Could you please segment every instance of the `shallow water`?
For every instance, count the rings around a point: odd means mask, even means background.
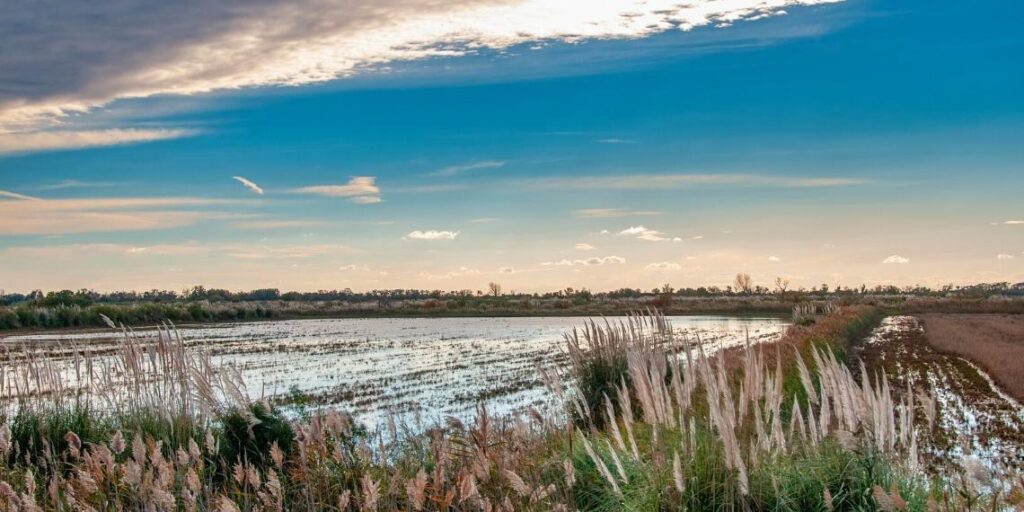
[[[448,415],[471,418],[477,404],[484,401],[492,413],[503,414],[545,404],[549,398],[536,370],[538,363],[564,368],[568,363],[563,334],[588,321],[580,317],[513,317],[509,318],[421,318],[296,320],[186,327],[178,329],[186,344],[203,346],[213,354],[213,362],[234,365],[244,378],[249,396],[262,397],[300,392],[316,406],[340,407],[354,413],[363,423],[378,425],[387,414],[422,416],[427,423]],[[699,335],[706,352],[744,343],[748,336],[752,343],[777,339],[789,323],[777,318],[690,316],[669,318],[676,332],[694,339]],[[66,333],[4,337],[0,343],[21,346],[84,343],[99,349],[114,342],[109,332]]]
[[[1024,413],[1017,402],[1000,390],[982,369],[965,359],[936,352],[925,340],[924,326],[916,316],[893,316],[885,319],[867,340],[865,350],[870,363],[885,369],[897,390],[905,389],[908,382],[913,389],[927,393],[936,399],[938,412],[936,429],[930,433],[922,422],[918,427],[927,455],[934,459],[933,465],[939,474],[973,460],[978,462],[988,474],[986,485],[996,485],[1007,468],[1020,468],[1024,463],[1024,450],[1021,443],[1024,426]]]

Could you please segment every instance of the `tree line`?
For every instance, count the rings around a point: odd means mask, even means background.
[[[125,304],[209,302],[320,302],[333,301],[353,303],[368,302],[385,302],[434,299],[491,300],[498,298],[547,299],[570,299],[586,301],[609,299],[632,299],[655,296],[693,297],[794,296],[898,295],[979,298],[996,295],[1024,296],[1024,283],[997,282],[968,285],[950,285],[934,288],[918,285],[901,287],[893,285],[846,287],[824,283],[819,286],[791,289],[788,281],[781,277],[767,285],[755,283],[749,274],[739,273],[731,284],[724,286],[674,287],[669,284],[650,289],[632,288],[626,287],[604,292],[593,292],[586,288],[568,288],[542,293],[505,292],[498,283],[489,283],[487,290],[474,290],[380,289],[365,291],[354,291],[350,288],[305,292],[291,291],[283,292],[276,288],[265,288],[243,291],[197,286],[181,291],[163,290],[102,292],[86,289],[49,291],[35,290],[28,293],[0,293],[0,306],[26,305],[47,308],[73,306],[84,307],[100,304]]]

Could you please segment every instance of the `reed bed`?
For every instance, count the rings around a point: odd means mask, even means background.
[[[482,403],[473,422],[452,418],[421,433],[395,422],[369,432],[342,411],[324,410],[288,420],[265,401],[250,401],[232,369],[214,366],[201,348],[187,348],[169,327],[153,340],[141,340],[128,329],[116,362],[78,374],[67,385],[68,367],[51,367],[44,355],[8,354],[2,393],[8,412],[0,429],[0,510],[218,510],[420,511],[425,510],[962,510],[983,504],[991,510],[1012,507],[1020,487],[990,485],[976,468],[965,470],[960,487],[930,480],[917,466],[917,418],[926,413],[920,398],[891,389],[886,375],[852,371],[828,346],[813,346],[807,359],[797,351],[787,357],[799,377],[801,393],[790,392],[780,346],[755,346],[728,353],[705,354],[699,340],[677,339],[665,318],[651,312],[616,323],[594,321],[566,337],[572,365],[568,382],[550,369],[538,369],[567,413],[546,415],[531,409],[513,417],[493,418]],[[89,354],[84,349],[77,367],[89,368]],[[110,396],[99,403],[87,396],[106,393]]]

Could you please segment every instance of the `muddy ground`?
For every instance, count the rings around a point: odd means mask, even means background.
[[[950,314],[927,314],[920,317],[924,325],[926,339],[937,350],[971,360],[988,373],[999,386],[1018,401],[1024,401],[1024,315]]]
[[[978,365],[953,353],[938,351],[930,342],[933,337],[950,336],[972,324],[960,324],[950,329],[951,335],[940,331],[947,323],[926,323],[916,316],[895,316],[886,318],[857,351],[867,366],[869,375],[882,368],[888,375],[892,386],[898,393],[905,393],[908,386],[912,389],[917,403],[915,419],[921,441],[921,458],[925,466],[937,472],[960,465],[969,458],[975,457],[991,470],[998,471],[1024,468],[1024,412],[1017,401],[1000,389]],[[929,427],[927,397],[932,397],[936,404],[933,425]],[[980,339],[985,331],[978,331],[973,338]]]

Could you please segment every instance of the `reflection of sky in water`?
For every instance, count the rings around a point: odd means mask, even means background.
[[[296,389],[313,397],[319,405],[339,406],[352,412],[369,424],[377,423],[385,413],[419,413],[428,421],[447,415],[469,417],[482,398],[493,413],[500,414],[544,403],[547,396],[536,369],[537,364],[564,366],[568,363],[562,335],[588,319],[577,317],[514,317],[510,318],[421,318],[297,320],[180,328],[180,334],[187,343],[205,345],[214,356],[214,362],[234,365],[242,373],[251,396],[268,396]],[[742,344],[748,335],[753,342],[777,336],[787,324],[780,319],[709,316],[671,317],[673,328],[692,337],[699,334],[709,352],[725,345]],[[98,344],[109,338],[109,333],[16,336],[4,339],[5,343],[60,340],[69,342],[89,339]]]

